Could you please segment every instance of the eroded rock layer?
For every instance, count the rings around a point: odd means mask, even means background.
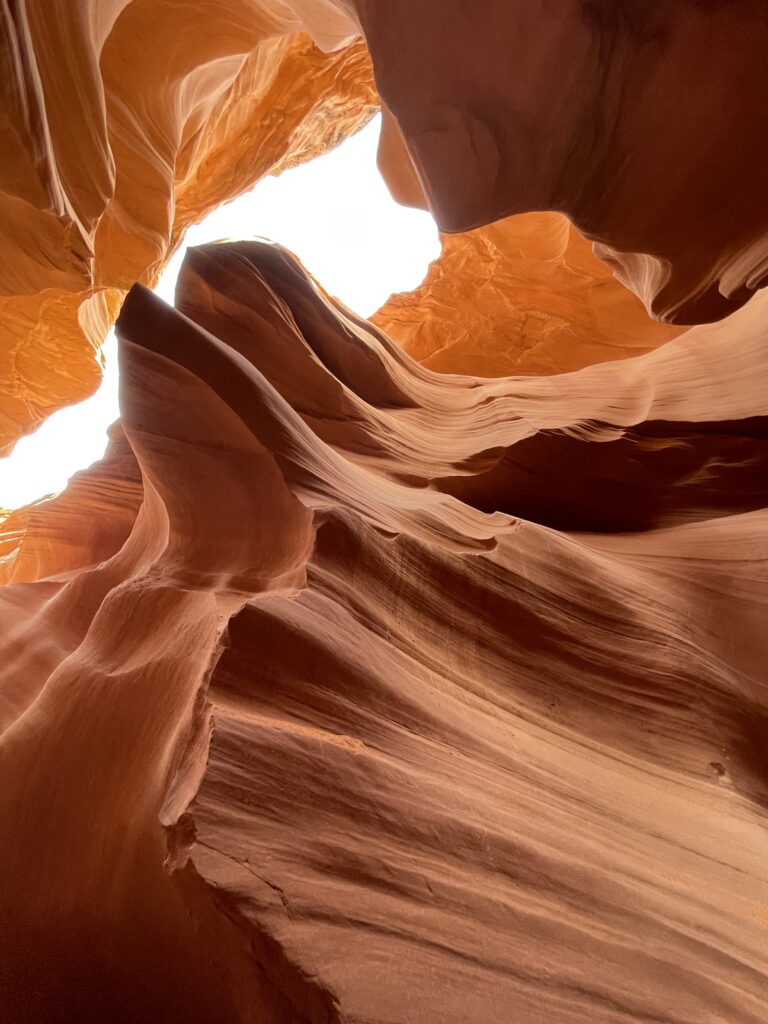
[[[0,22],[3,149],[0,155],[0,330],[0,453],[58,408],[88,396],[101,379],[96,354],[127,290],[138,280],[152,285],[187,227],[254,184],[262,176],[317,155],[364,124],[377,103],[365,46],[353,42],[357,27],[323,0],[232,0],[202,4],[194,0],[29,0],[9,6]]]
[[[0,830],[0,1010],[13,1021],[115,1020],[552,1024],[662,1021],[688,1024],[762,1024],[768,1014],[768,721],[765,683],[767,380],[762,296],[719,325],[696,328],[648,354],[555,376],[488,379],[437,374],[415,363],[379,330],[327,299],[289,255],[277,246],[237,243],[189,251],[173,310],[140,286],[131,290],[119,319],[122,425],[103,464],[81,475],[59,500],[33,510],[22,545],[5,556],[20,581],[0,589],[3,616]],[[93,516],[93,550],[75,524]],[[75,539],[63,553],[58,529]]]
[[[188,226],[268,173],[317,154],[362,124],[377,103],[368,60],[369,49],[384,113],[379,163],[396,199],[431,209],[443,231],[464,232],[527,211],[564,213],[656,317],[683,324],[717,320],[744,304],[765,282],[768,256],[768,206],[764,185],[768,169],[768,77],[762,72],[768,37],[764,0],[495,0],[420,2],[405,0],[31,0],[8,6],[0,23],[3,150],[0,154],[0,328],[0,453],[57,408],[90,394],[99,380],[95,355],[126,291],[136,280],[151,285]],[[551,363],[551,334],[534,360],[517,360],[537,373]],[[533,327],[522,331],[524,348],[542,341]],[[467,253],[460,242],[446,254],[449,263]],[[607,344],[599,331],[592,348]],[[438,279],[435,303],[444,300]]]

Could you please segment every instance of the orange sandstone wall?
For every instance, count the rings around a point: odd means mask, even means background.
[[[768,21],[763,0],[510,0],[442,0],[438,3],[403,0],[348,0],[357,11],[372,58],[382,102],[392,115],[380,164],[402,200],[430,207],[443,231],[465,231],[523,211],[553,210],[565,213],[657,317],[687,325],[717,319],[743,305],[766,280],[768,253],[768,197],[763,186],[768,170],[768,78],[763,71],[763,56],[768,46]]]
[[[642,354],[679,335],[683,329],[650,320],[641,302],[619,282],[565,217],[556,213],[532,213],[511,217],[465,233],[442,235],[442,255],[431,265],[424,283],[412,293],[393,295],[372,319],[418,361],[436,371],[493,376],[561,373],[595,363]]]
[[[279,3],[234,1],[225,5],[159,0],[104,3],[36,0],[9,10],[5,23],[2,93],[3,152],[0,156],[0,243],[4,255],[0,277],[0,452],[62,405],[87,397],[100,381],[97,352],[127,290],[136,280],[152,284],[187,226],[251,186],[263,175],[318,154],[361,126],[374,110],[376,99],[366,52],[360,43],[350,45],[353,29],[341,16],[325,30]],[[340,49],[322,53],[300,29],[313,27],[319,43]]]
[[[768,1015],[766,933],[766,667],[768,414],[763,295],[720,324],[698,327],[647,354],[556,375],[491,379],[435,373],[417,364],[380,331],[327,300],[284,249],[245,241],[188,251],[173,310],[140,285],[131,290],[119,318],[122,424],[103,463],[79,475],[64,496],[31,510],[16,583],[0,588],[4,629],[0,663],[0,1011],[19,1024],[80,1020],[348,1024],[569,1024],[659,1020],[701,1024],[762,1024]]]
[[[58,407],[92,392],[100,374],[95,354],[126,290],[136,280],[151,284],[187,226],[267,173],[318,153],[363,123],[376,102],[364,49],[352,40],[362,35],[370,50],[386,117],[379,161],[395,197],[428,207],[446,232],[469,230],[524,211],[562,211],[656,316],[686,324],[715,319],[740,306],[763,282],[768,214],[761,184],[768,169],[766,79],[759,70],[768,35],[762,4],[756,0],[663,2],[568,0],[564,3],[445,0],[436,16],[432,5],[400,0],[234,0],[225,7],[186,0],[121,0],[99,4],[36,0],[8,10],[2,69],[4,149],[0,159],[0,231],[4,257],[0,283],[0,451]]]

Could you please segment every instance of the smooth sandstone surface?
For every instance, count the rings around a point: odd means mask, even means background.
[[[516,213],[550,209],[565,213],[657,317],[686,325],[721,318],[744,303],[765,283],[768,272],[768,200],[763,186],[768,170],[768,79],[763,70],[768,30],[763,0],[493,0],[429,2],[350,0],[357,12],[373,61],[379,93],[393,119],[380,164],[403,200],[430,207],[443,231],[465,231]]]
[[[768,376],[765,265],[765,16],[754,0],[638,2],[291,0],[27,2],[3,13],[0,307],[4,320],[2,443],[97,382],[96,348],[118,311],[121,414],[103,460],[75,476],[62,494],[11,513],[0,534],[0,1021],[39,1024],[763,1024],[768,1018]],[[397,200],[431,208],[444,232],[442,254],[417,292],[392,298],[369,324],[334,301],[280,245],[237,242],[188,250],[172,309],[147,290],[186,226],[269,171],[320,152],[364,122],[377,102],[364,35],[384,111],[379,163]]]
[[[697,328],[647,354],[554,376],[491,378],[438,374],[415,363],[379,330],[330,301],[280,246],[233,242],[188,251],[173,310],[139,285],[131,290],[119,318],[122,420],[107,455],[55,501],[34,510],[18,554],[19,581],[0,589],[3,617],[0,831],[0,956],[4,1012],[17,1021],[100,1020],[462,1022],[763,1022],[768,1011],[768,917],[765,645],[768,406],[762,296],[721,324]],[[77,524],[93,518],[92,549]]]

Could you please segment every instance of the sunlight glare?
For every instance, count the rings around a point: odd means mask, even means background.
[[[187,247],[220,240],[267,237],[280,243],[296,254],[327,291],[365,318],[377,310],[392,293],[414,289],[424,278],[429,262],[439,255],[440,248],[436,226],[428,213],[398,206],[390,196],[375,164],[380,121],[378,115],[362,130],[328,154],[276,176],[263,179],[248,193],[214,211],[200,224],[189,229],[183,243],[168,264],[156,288],[157,294],[172,305],[177,276]],[[0,460],[0,509],[12,509],[63,490],[71,474],[100,458],[106,446],[106,429],[119,416],[116,340],[112,331],[102,349],[105,366],[103,383],[91,398],[56,412],[33,434],[19,441],[10,457]]]

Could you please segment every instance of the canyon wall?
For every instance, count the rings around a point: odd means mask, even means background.
[[[768,42],[768,20],[761,0],[561,0],[491,0],[414,3],[409,0],[353,0],[372,55],[381,100],[392,116],[380,165],[403,201],[430,206],[444,231],[465,231],[517,212],[553,209],[565,213],[655,315],[684,325],[718,319],[745,303],[766,280],[768,205],[763,188],[768,162],[768,82],[761,59]]]
[[[424,365],[443,372],[491,376],[549,374],[571,371],[593,363],[642,354],[679,335],[683,329],[651,320],[640,301],[616,280],[609,268],[591,252],[591,247],[562,213],[545,212],[513,216],[469,232],[441,235],[442,256],[431,264],[426,279],[414,292],[395,295],[373,316],[373,322],[391,335],[412,357]]]
[[[768,589],[768,301],[761,284],[765,97],[761,5],[749,1],[400,3],[375,0],[85,5],[62,3],[9,8],[3,69],[9,144],[2,157],[9,365],[4,441],[95,383],[93,352],[117,307],[121,414],[104,457],[54,498],[12,513],[0,537],[0,1017],[22,1024],[177,1021],[224,1024],[762,1024],[768,1016],[768,695],[765,684]],[[397,199],[430,208],[444,231],[442,255],[416,293],[393,297],[369,323],[332,299],[278,243],[230,242],[187,251],[173,309],[147,289],[188,224],[270,171],[319,152],[364,122],[376,103],[364,35],[384,110],[380,165]]]
[[[3,20],[2,115],[4,149],[0,159],[0,244],[5,254],[0,279],[0,323],[4,343],[0,359],[0,452],[7,452],[19,436],[35,428],[50,412],[90,395],[100,381],[99,349],[127,291],[137,280],[152,286],[186,228],[250,187],[263,176],[319,154],[362,125],[373,113],[377,102],[367,53],[360,42],[324,53],[303,30],[312,30],[318,45],[336,46],[352,40],[353,26],[341,15],[327,28],[274,0],[201,4],[193,0],[116,0],[112,3],[32,0],[9,8]]]

